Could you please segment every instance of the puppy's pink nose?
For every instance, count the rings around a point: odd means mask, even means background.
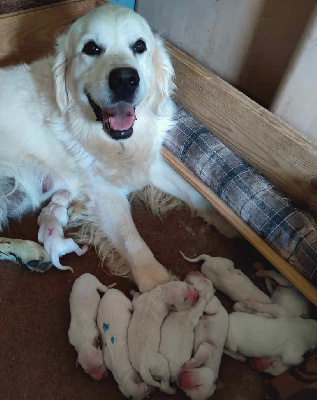
[[[107,376],[107,371],[108,370],[104,371],[100,370],[102,371],[98,371],[92,374],[91,375],[91,376],[94,380],[99,381],[103,379]]]
[[[272,364],[268,358],[252,357],[254,358],[250,358],[250,362],[252,367],[257,371],[263,371],[271,366]]]
[[[193,389],[195,385],[194,385],[191,374],[191,371],[181,370],[178,375],[177,382],[178,386],[183,389]]]
[[[190,298],[192,299],[191,302],[192,306],[195,306],[197,303],[199,299],[199,294],[197,290],[193,289],[189,290],[191,291]]]
[[[200,273],[202,272],[196,271],[192,271],[187,275],[191,276],[189,275],[198,276],[204,276]]]

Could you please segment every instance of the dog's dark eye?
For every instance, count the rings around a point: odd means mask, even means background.
[[[100,55],[103,51],[103,49],[102,47],[97,45],[94,41],[88,41],[84,46],[82,50],[82,52],[90,56]]]
[[[144,41],[142,40],[138,40],[133,44],[132,49],[132,51],[135,53],[142,54],[146,49],[146,45]]]

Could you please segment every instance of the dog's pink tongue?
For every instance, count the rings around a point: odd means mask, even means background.
[[[128,104],[124,103],[120,103],[113,107],[102,109],[103,120],[105,121],[109,120],[110,127],[114,130],[121,131],[125,131],[132,127],[135,120],[135,112],[133,107]]]

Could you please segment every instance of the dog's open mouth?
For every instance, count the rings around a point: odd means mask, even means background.
[[[129,104],[124,102],[120,102],[114,106],[105,108],[101,108],[98,104],[96,104],[87,91],[86,95],[93,110],[96,116],[96,120],[102,122],[103,130],[108,134],[115,140],[126,139],[132,136],[133,132],[133,124],[136,119],[135,112],[135,108]]]

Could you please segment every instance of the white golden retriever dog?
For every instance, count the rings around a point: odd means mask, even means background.
[[[27,211],[37,209],[60,189],[69,191],[73,200],[87,198],[85,213],[86,222],[100,231],[112,242],[131,270],[132,275],[141,292],[145,292],[169,280],[169,273],[154,257],[151,251],[140,236],[133,222],[127,197],[131,192],[152,184],[159,189],[183,200],[197,210],[200,215],[223,231],[230,230],[219,215],[215,215],[207,202],[168,165],[162,159],[160,151],[165,134],[173,126],[174,108],[171,96],[174,86],[172,81],[173,73],[171,62],[161,39],[153,34],[146,21],[132,10],[112,5],[105,5],[92,11],[75,22],[66,33],[58,38],[55,55],[37,61],[30,65],[20,65],[0,70],[0,228],[5,226],[9,218],[19,218]],[[50,255],[37,243],[15,239],[0,238],[0,259],[6,259],[23,264],[34,270],[46,270],[50,265]]]

